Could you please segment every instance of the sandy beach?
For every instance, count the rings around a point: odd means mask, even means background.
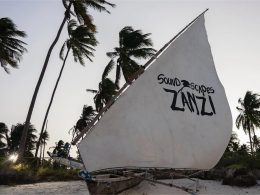
[[[59,195],[63,194],[70,195],[78,194],[76,195],[89,195],[85,182],[81,181],[73,181],[69,182],[49,182],[32,184],[12,186],[0,186],[0,195],[33,195],[38,194]],[[220,181],[203,180],[199,180],[198,188],[199,190],[198,194],[208,194],[212,195],[217,194],[227,195],[260,194],[260,180],[257,185],[253,187],[246,188],[227,186],[221,185]],[[145,181],[139,185],[120,194],[122,195],[137,194],[147,195],[150,194],[188,194],[188,193],[177,189],[157,184],[153,184]],[[189,180],[184,179],[173,180],[173,184],[190,188],[195,189],[195,183]],[[172,180],[162,180],[171,184]]]

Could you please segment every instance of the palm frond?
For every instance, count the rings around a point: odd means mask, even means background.
[[[68,35],[71,35],[76,27],[78,26],[76,20],[72,19],[70,20],[69,21],[67,27]]]
[[[93,31],[91,32],[96,32],[96,27],[93,23],[93,18],[89,13],[88,15],[87,8],[87,4],[85,4],[80,1],[75,1],[73,2],[74,10],[75,14],[80,24],[85,24],[89,28]]]
[[[22,41],[15,37],[23,38],[26,37],[26,33],[23,31],[18,30],[16,26],[12,21],[11,19],[7,18],[1,18],[0,21],[0,63],[1,67],[3,67],[6,72],[9,73],[9,69],[6,67],[9,65],[14,68],[17,68],[19,63],[22,58],[22,56],[27,50],[25,47],[26,43]]]
[[[95,51],[94,47],[96,46],[98,42],[95,37],[94,33],[87,27],[83,25],[77,25],[76,21],[71,20],[70,23],[70,27],[68,27],[68,31],[70,38],[66,41],[70,45],[69,46],[72,50],[73,57],[75,62],[79,62],[80,64],[84,66],[85,65],[84,58],[86,58],[90,61],[92,62],[92,57],[94,56],[93,51]]]
[[[118,52],[107,52],[106,54],[108,57],[113,58],[117,56],[118,56]]]
[[[97,94],[94,99],[95,104],[97,112],[98,111],[99,112],[104,106],[102,102],[102,98],[100,94]]]
[[[141,59],[141,58],[146,59],[155,55],[156,54],[156,50],[152,48],[141,48],[139,49],[132,50],[129,52],[129,56],[132,56],[136,58]]]
[[[102,75],[102,80],[106,79],[108,75],[114,67],[114,62],[115,61],[111,60],[110,61],[105,68]]]
[[[64,60],[64,52],[66,45],[67,42],[64,42],[62,46],[60,51],[59,56],[61,60]]]
[[[98,93],[98,90],[88,89],[85,90],[88,92],[90,92],[96,94]]]
[[[100,5],[102,4],[106,4],[112,7],[116,7],[114,6],[116,5],[103,0],[83,0],[87,5],[89,7],[93,8],[93,9],[98,11],[100,12],[104,11],[108,13],[110,13],[105,7],[105,6]]]

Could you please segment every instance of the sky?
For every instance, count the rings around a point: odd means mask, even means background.
[[[145,33],[150,33],[154,44],[154,48],[158,50],[199,14],[207,8],[210,9],[205,15],[207,33],[218,75],[224,87],[231,110],[233,119],[233,129],[238,135],[242,143],[248,143],[248,136],[244,134],[242,129],[238,130],[235,125],[235,120],[238,115],[236,108],[239,98],[243,98],[247,90],[260,94],[259,76],[260,72],[260,11],[260,1],[254,0],[145,0],[108,0],[117,5],[116,8],[108,8],[112,14],[100,13],[92,10],[88,12],[93,16],[98,31],[97,38],[99,42],[95,52],[95,57],[92,62],[86,60],[86,66],[74,62],[72,56],[70,56],[61,79],[48,119],[48,131],[51,136],[46,149],[54,145],[58,140],[71,141],[71,136],[68,132],[73,127],[80,116],[84,105],[93,105],[93,94],[86,92],[86,89],[97,89],[102,73],[109,60],[105,53],[113,50],[118,45],[118,33],[124,26],[131,26],[135,29],[140,29]],[[61,0],[0,0],[0,17],[10,17],[20,30],[24,30],[28,36],[24,40],[27,44],[27,51],[17,69],[10,68],[10,74],[6,74],[5,70],[0,68],[0,122],[4,122],[8,127],[25,121],[32,95],[49,47],[55,36],[64,14],[64,10]],[[67,38],[66,28],[64,27],[60,40],[53,50],[45,76],[38,94],[31,121],[34,126],[40,131],[42,123],[62,62],[58,56],[62,44]]]

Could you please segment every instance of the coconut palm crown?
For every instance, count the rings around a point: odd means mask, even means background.
[[[94,32],[96,31],[96,27],[93,23],[93,17],[89,14],[88,9],[91,8],[100,12],[104,12],[110,13],[105,6],[107,5],[113,7],[115,7],[115,4],[110,3],[104,0],[62,0],[64,6],[67,10],[68,9],[70,5],[73,9],[70,9],[70,14],[76,17],[80,24],[84,24],[87,26]]]
[[[94,107],[90,106],[84,105],[80,119],[78,120],[75,127],[75,131],[77,132],[77,131],[81,132],[95,117],[96,115],[96,111],[92,108]]]
[[[114,63],[112,59],[107,65],[104,70],[102,75],[102,79],[100,83],[98,85],[98,90],[88,89],[87,88],[87,92],[90,92],[96,94],[94,97],[94,101],[95,105],[97,111],[100,112],[102,108],[104,108],[106,104],[110,101],[117,92],[117,87],[115,83],[109,78],[108,77],[109,72],[113,69],[114,65]]]
[[[131,83],[131,78],[135,72],[136,72],[140,69],[141,65],[135,60],[140,59],[146,59],[153,56],[155,54],[156,50],[150,47],[153,45],[152,40],[148,37],[152,34],[148,33],[144,35],[141,30],[135,30],[130,26],[125,26],[119,33],[119,47],[115,47],[113,52],[108,52],[107,55],[108,56],[113,59],[117,58],[116,75],[116,77],[115,82],[118,87],[121,73],[121,70],[127,83]]]
[[[78,62],[82,65],[85,65],[84,60],[84,58],[86,58],[92,62],[92,58],[90,58],[94,56],[93,52],[96,50],[94,48],[97,44],[98,43],[95,37],[95,35],[88,27],[84,25],[80,25],[78,26],[76,21],[74,20],[70,20],[68,24],[68,33],[69,37],[64,43],[60,51],[60,58],[65,61],[64,56],[64,51],[67,46],[67,51],[68,53],[71,48],[74,58],[74,62]]]
[[[1,18],[0,21],[0,63],[1,67],[3,67],[6,72],[9,73],[8,65],[14,68],[18,68],[18,64],[22,58],[22,55],[27,51],[25,47],[23,47],[27,44],[18,38],[22,38],[26,37],[26,33],[23,31],[18,30],[16,26],[12,21],[11,19],[7,18]]]

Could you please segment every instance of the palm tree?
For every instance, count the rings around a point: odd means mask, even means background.
[[[109,3],[108,1],[102,0],[62,0],[65,9],[71,11],[67,13],[69,13],[76,17],[80,24],[84,24],[87,26],[94,32],[96,31],[96,27],[93,23],[93,18],[88,12],[88,8],[91,8],[100,12],[106,11],[104,12],[110,13],[105,6],[108,5],[112,7],[115,7],[115,4]],[[73,8],[73,11],[70,10],[70,6],[74,7]]]
[[[75,132],[80,132],[94,119],[96,115],[96,111],[94,110],[92,106],[90,106],[84,105],[80,119],[77,122],[75,128]]]
[[[92,31],[95,32],[95,26],[92,21],[92,17],[88,12],[88,8],[92,8],[100,12],[104,11],[108,13],[109,13],[105,6],[108,5],[114,7],[115,5],[108,2],[104,0],[62,0],[63,4],[66,9],[64,17],[56,36],[49,49],[46,56],[42,69],[35,88],[29,108],[26,119],[24,129],[21,140],[21,145],[19,149],[19,159],[22,160],[25,149],[25,144],[31,117],[34,107],[38,92],[42,81],[48,64],[51,53],[59,38],[66,21],[69,20],[71,15],[76,16],[76,17],[80,23],[80,24],[84,24],[90,27],[92,27]]]
[[[10,143],[9,137],[8,134],[9,131],[5,123],[0,122],[0,154],[1,156],[5,155],[8,150],[8,146]]]
[[[129,26],[125,26],[119,33],[119,47],[115,47],[113,52],[108,52],[107,55],[108,56],[113,59],[117,57],[116,77],[115,82],[118,87],[121,73],[121,69],[122,70],[124,77],[127,83],[131,83],[131,78],[135,72],[136,73],[141,67],[141,65],[134,59],[146,59],[153,56],[155,53],[157,51],[149,46],[153,46],[152,41],[149,37],[151,35],[150,33],[146,34],[143,34],[141,30],[135,30],[131,27]]]
[[[68,33],[69,37],[64,43],[61,49],[60,53],[60,57],[63,61],[63,65],[62,66],[58,77],[54,88],[52,94],[47,110],[45,114],[44,120],[42,124],[41,132],[40,133],[39,140],[36,147],[35,157],[37,156],[40,144],[41,134],[43,133],[45,125],[56,91],[61,77],[70,51],[72,51],[74,58],[75,62],[79,61],[80,65],[85,65],[84,61],[84,57],[85,57],[92,62],[91,56],[92,58],[94,55],[93,53],[94,49],[93,47],[97,45],[97,41],[93,32],[90,31],[89,28],[83,25],[78,26],[76,21],[74,20],[70,20],[68,26]],[[66,54],[64,59],[64,53],[65,47],[67,48]]]
[[[18,68],[18,62],[20,62],[23,53],[27,51],[25,47],[26,43],[18,39],[21,38],[26,37],[26,33],[23,31],[18,30],[16,26],[12,21],[11,19],[7,18],[0,18],[0,64],[4,69],[7,73],[9,73],[9,69],[7,67],[8,65],[14,68]]]
[[[24,124],[22,124],[18,123],[18,124],[12,127],[10,134],[10,147],[9,145],[10,152],[16,152],[19,150],[21,138],[22,133],[24,128]],[[33,157],[32,150],[36,149],[35,148],[36,141],[37,137],[36,134],[37,130],[35,129],[33,125],[30,124],[29,126],[27,140],[26,138],[25,152],[26,156]]]
[[[105,68],[103,73],[101,82],[99,84],[98,90],[88,89],[86,90],[89,92],[96,94],[94,97],[94,101],[96,108],[96,109],[99,113],[100,111],[112,98],[117,92],[117,87],[111,79],[107,78],[109,72],[113,69],[114,63],[112,59]]]
[[[239,140],[236,133],[234,132],[232,132],[231,137],[225,152],[237,152],[239,148]]]
[[[237,128],[241,127],[241,125],[243,129],[246,134],[248,133],[249,134],[249,138],[250,144],[251,154],[253,154],[253,150],[252,137],[251,133],[253,132],[254,134],[255,127],[259,127],[260,125],[260,110],[259,112],[260,104],[260,99],[258,94],[255,94],[250,91],[247,91],[245,96],[243,100],[240,98],[238,102],[239,103],[241,107],[237,107],[237,109],[240,113],[237,118],[236,120],[236,124]]]
[[[8,134],[9,131],[5,123],[0,122],[0,148],[4,148],[10,144],[8,144],[10,141]]]
[[[238,149],[238,151],[237,151],[239,155],[244,156],[244,157],[248,155],[249,154],[249,150],[247,145],[246,144],[242,144]]]
[[[252,138],[253,146],[255,150],[256,152],[257,150],[260,146],[260,138],[258,138],[255,134]]]
[[[64,141],[63,140],[59,140],[58,143],[54,143],[57,145],[54,147],[50,147],[53,148],[55,149],[53,150],[52,154],[56,154],[61,153],[64,147]]]
[[[40,141],[40,149],[41,147],[40,152],[40,161],[42,162],[44,158],[45,148],[45,147],[47,143],[46,141],[50,140],[49,139],[49,135],[47,131],[48,130],[45,130],[42,135],[41,137],[42,139]]]

